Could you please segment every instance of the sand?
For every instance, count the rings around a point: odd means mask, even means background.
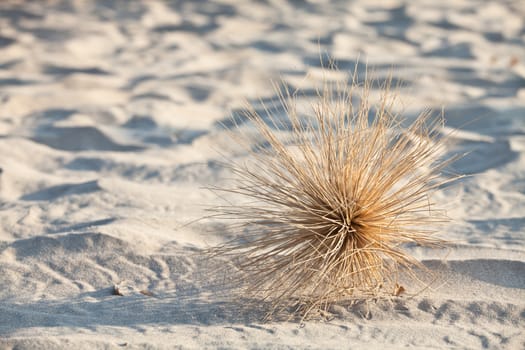
[[[73,1],[0,1],[0,220],[0,348],[32,349],[251,348],[255,349],[428,348],[524,349],[525,345],[525,5],[522,1],[325,1]],[[407,292],[396,299],[349,306],[335,306],[331,317],[302,323],[287,321],[261,322],[265,308],[242,308],[243,301],[224,298],[205,273],[213,262],[204,260],[201,251],[234,235],[220,220],[202,219],[221,200],[203,187],[220,184],[230,173],[221,165],[218,151],[228,139],[229,116],[237,114],[246,100],[258,106],[258,100],[273,101],[276,97],[270,81],[282,79],[287,86],[309,88],[322,79],[320,56],[333,55],[342,71],[353,69],[358,59],[373,68],[376,78],[386,77],[394,67],[394,81],[403,80],[405,85],[399,92],[406,103],[405,116],[412,119],[422,108],[445,109],[445,132],[453,133],[446,152],[467,154],[452,169],[469,176],[452,188],[438,192],[434,200],[445,205],[453,223],[439,234],[454,243],[447,251],[409,248],[432,272],[433,283],[426,289],[419,285],[405,285]]]

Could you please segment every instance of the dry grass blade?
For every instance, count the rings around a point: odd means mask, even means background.
[[[384,83],[378,103],[370,102],[370,82],[357,83],[355,76],[350,86],[326,83],[306,113],[299,112],[297,98],[301,94],[278,90],[286,116],[280,119],[267,110],[269,116],[263,118],[253,109],[247,111],[246,116],[264,142],[253,147],[253,139],[243,140],[242,134],[237,138],[250,152],[251,161],[229,164],[237,177],[234,187],[217,189],[234,195],[237,204],[230,204],[214,209],[221,216],[233,219],[241,234],[239,238],[212,251],[233,258],[247,291],[261,300],[271,301],[277,310],[295,307],[303,317],[316,308],[324,309],[336,301],[373,298],[398,291],[397,276],[400,269],[410,269],[419,262],[403,251],[402,246],[407,243],[430,246],[443,243],[433,236],[432,226],[446,221],[445,213],[434,208],[429,196],[434,190],[454,180],[441,175],[442,169],[454,159],[440,160],[444,145],[439,132],[443,120],[423,113],[410,126],[404,127],[402,118],[391,111],[395,98],[388,81]]]

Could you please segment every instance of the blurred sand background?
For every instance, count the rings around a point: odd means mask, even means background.
[[[248,1],[5,1],[0,1],[0,221],[0,349],[223,348],[284,349],[398,348],[525,349],[525,2],[457,0],[313,1],[286,0]],[[445,253],[413,248],[413,253],[436,273],[436,284],[410,298],[411,289],[390,304],[381,303],[337,308],[331,321],[261,323],[261,310],[239,310],[239,303],[219,299],[200,276],[205,267],[198,254],[204,248],[223,241],[232,234],[220,221],[202,220],[190,226],[185,224],[206,215],[205,209],[219,200],[203,187],[216,184],[227,175],[214,151],[226,142],[230,115],[237,115],[246,100],[260,108],[259,102],[277,99],[270,81],[282,79],[289,88],[311,88],[323,78],[320,57],[333,56],[341,70],[353,70],[357,59],[368,64],[380,80],[393,71],[394,82],[403,81],[402,94],[408,119],[427,107],[438,111],[445,105],[446,132],[455,131],[449,146],[449,153],[469,153],[453,167],[456,172],[471,175],[453,188],[436,194],[436,201],[444,203],[455,224],[440,233],[457,244],[447,252],[447,263],[439,261]],[[112,295],[116,283],[124,296]]]

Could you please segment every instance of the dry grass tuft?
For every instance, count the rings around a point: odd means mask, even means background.
[[[260,300],[270,301],[274,306],[273,312],[296,307],[299,314],[304,316],[317,309],[325,310],[333,303],[344,300],[368,299],[383,295],[399,295],[398,275],[401,270],[409,270],[418,265],[418,261],[403,251],[402,246],[408,243],[427,246],[439,245],[443,242],[433,236],[435,225],[446,221],[445,213],[435,208],[428,195],[454,179],[442,176],[442,169],[454,159],[440,160],[444,144],[439,132],[443,119],[424,112],[406,128],[402,118],[391,110],[396,99],[388,81],[381,86],[381,96],[376,104],[370,101],[371,81],[358,82],[354,75],[352,83],[344,87],[335,83],[325,83],[305,112],[299,112],[297,100],[302,92],[290,93],[285,90],[278,90],[285,113],[284,119],[270,113],[264,119],[253,109],[246,111],[247,120],[253,124],[262,142],[254,145],[252,136],[236,136],[251,154],[247,162],[229,164],[237,179],[233,188],[218,189],[232,194],[234,202],[216,209],[219,215],[232,219],[240,236],[213,251],[232,258],[247,291]]]

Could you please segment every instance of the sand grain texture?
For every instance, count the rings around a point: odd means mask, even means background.
[[[0,348],[94,349],[189,348],[362,348],[458,348],[521,349],[525,347],[525,7],[522,2],[422,1],[289,1],[253,2],[235,1],[54,1],[0,1],[0,168]],[[204,209],[221,201],[203,188],[230,176],[213,150],[227,142],[230,112],[243,124],[238,112],[246,98],[263,114],[261,101],[270,104],[277,99],[270,80],[281,80],[290,87],[306,89],[305,101],[315,96],[313,88],[323,77],[319,52],[333,55],[341,70],[353,70],[358,56],[374,68],[375,77],[383,78],[394,69],[394,81],[403,80],[407,85],[398,92],[407,101],[406,116],[413,119],[425,106],[438,110],[445,104],[446,130],[454,133],[446,152],[468,154],[454,165],[454,172],[470,175],[455,187],[436,193],[436,201],[444,203],[455,224],[440,235],[456,244],[448,252],[411,247],[412,253],[434,272],[434,283],[427,289],[406,285],[407,293],[391,301],[333,307],[330,321],[260,323],[266,306],[224,299],[206,272],[211,264],[198,254],[209,246],[229,240],[233,234],[219,221],[203,219],[192,225],[184,225],[207,214]],[[123,296],[113,294],[115,284]],[[330,79],[341,79],[334,71]]]

